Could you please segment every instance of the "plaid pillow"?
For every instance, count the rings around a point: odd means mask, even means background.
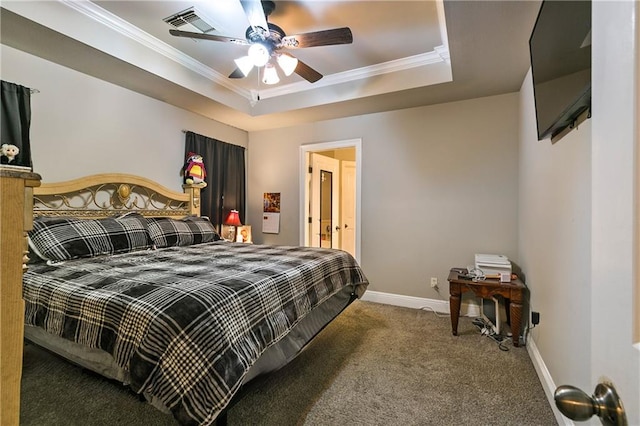
[[[186,217],[180,220],[171,218],[147,218],[150,236],[154,244],[157,248],[175,246],[184,246],[210,242],[220,240],[220,236],[211,222],[205,217]]]
[[[121,218],[85,219],[62,217],[38,217],[34,219],[33,230],[28,233],[30,246],[33,252],[45,260],[62,261],[78,258],[109,254],[121,253],[150,248],[152,245],[146,220],[142,215],[129,215]]]

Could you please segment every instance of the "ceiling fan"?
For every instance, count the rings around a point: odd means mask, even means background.
[[[303,78],[312,83],[322,78],[322,74],[301,61],[291,54],[283,51],[310,47],[344,44],[349,44],[353,42],[352,31],[347,27],[337,28],[287,36],[281,27],[266,21],[275,8],[275,1],[253,0],[241,0],[242,6],[250,24],[245,33],[246,39],[203,33],[190,32],[171,29],[170,34],[174,36],[225,42],[249,46],[247,55],[235,60],[237,67],[228,78],[242,78],[247,76],[254,67],[258,68],[264,67],[262,82],[266,84],[275,84],[280,81],[273,61],[277,63],[283,72],[288,76],[295,72]]]

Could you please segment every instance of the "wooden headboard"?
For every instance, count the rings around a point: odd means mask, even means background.
[[[34,188],[34,197],[33,212],[34,216],[66,216],[90,218],[98,218],[133,212],[152,217],[165,216],[180,218],[200,214],[200,192],[207,184],[183,184],[183,193],[171,190],[149,179],[129,174],[110,173],[108,174],[98,174],[63,182],[53,183],[42,183],[40,187]]]

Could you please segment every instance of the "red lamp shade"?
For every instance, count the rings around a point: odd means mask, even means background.
[[[239,214],[237,210],[231,210],[225,221],[225,225],[236,226],[242,226],[241,222],[240,221]]]

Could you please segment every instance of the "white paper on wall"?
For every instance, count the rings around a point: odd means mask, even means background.
[[[263,212],[263,220],[262,233],[279,233],[279,223],[280,213],[267,212]]]

